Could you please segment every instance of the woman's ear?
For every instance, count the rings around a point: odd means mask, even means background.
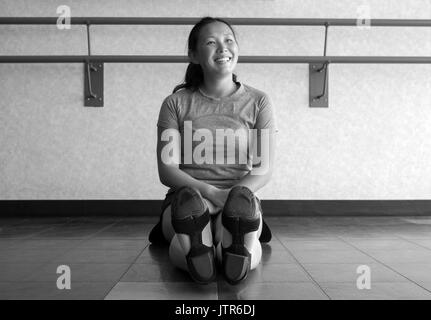
[[[193,50],[188,50],[188,56],[191,62],[195,64],[199,64],[199,62],[195,53],[196,52],[191,51]]]

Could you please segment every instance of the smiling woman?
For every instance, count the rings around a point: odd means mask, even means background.
[[[273,171],[275,121],[271,101],[266,93],[238,81],[234,72],[238,59],[239,50],[234,31],[228,23],[221,19],[207,17],[199,21],[193,28],[189,36],[188,47],[189,65],[187,69],[184,83],[176,87],[173,93],[164,100],[159,113],[157,151],[158,166],[160,181],[170,188],[164,203],[160,221],[150,234],[150,241],[154,243],[166,241],[170,243],[170,258],[175,265],[189,272],[191,277],[198,283],[208,283],[214,280],[216,275],[215,258],[222,263],[224,274],[228,282],[235,284],[246,278],[249,271],[256,268],[260,262],[262,253],[261,242],[269,242],[272,234],[263,220],[260,201],[254,193],[268,183]]]
[[[199,65],[203,69],[204,81],[199,88],[208,95],[218,98],[231,94],[236,90],[235,81],[231,81],[229,76],[234,72],[238,59],[238,47],[233,30],[230,26],[225,23],[220,21],[216,21],[203,27],[200,32],[200,40],[195,50],[189,49],[189,56],[192,63]]]
[[[211,80],[208,76],[205,78],[206,73],[216,74],[231,73],[233,82],[236,83],[236,76],[233,72],[238,60],[238,51],[239,49],[234,30],[224,19],[205,17],[193,27],[190,33],[188,41],[188,54],[190,62],[186,72],[185,82],[174,88],[174,93],[183,88],[188,88],[192,90],[196,90],[200,88],[203,90],[214,90],[208,85],[202,89],[201,87]],[[229,61],[224,61],[216,62],[217,59],[225,59],[230,57]],[[226,95],[226,92],[219,92],[218,97]],[[229,85],[230,90],[234,91],[233,85]],[[227,67],[220,70],[219,66]],[[211,93],[211,91],[206,92]]]

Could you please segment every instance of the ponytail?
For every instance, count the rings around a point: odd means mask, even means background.
[[[183,83],[178,85],[174,88],[173,93],[183,88],[189,88],[195,91],[199,86],[201,84],[204,82],[204,77],[202,68],[199,64],[189,63],[189,64],[186,71],[185,79]]]

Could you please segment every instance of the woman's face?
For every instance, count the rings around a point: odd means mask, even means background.
[[[215,77],[224,76],[232,74],[236,66],[238,58],[238,46],[231,29],[225,23],[219,22],[215,22],[207,25],[201,29],[196,52],[191,53],[192,62],[200,64],[205,74]]]

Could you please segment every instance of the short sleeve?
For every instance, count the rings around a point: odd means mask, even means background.
[[[275,114],[274,109],[272,103],[267,94],[263,94],[258,103],[258,112],[254,128],[257,129],[269,129],[271,133],[274,132],[278,132],[278,127],[277,129]]]
[[[178,115],[176,105],[174,100],[169,97],[167,97],[163,102],[160,109],[157,125],[158,127],[167,128],[179,129],[178,120]]]

